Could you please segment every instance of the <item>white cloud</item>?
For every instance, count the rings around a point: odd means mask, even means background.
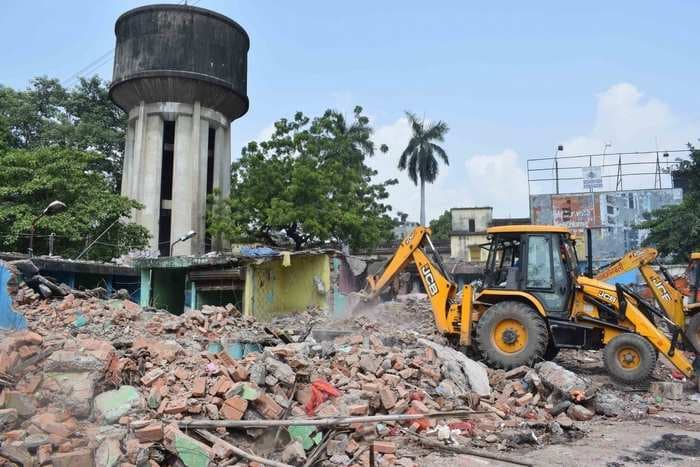
[[[465,188],[469,189],[477,205],[494,207],[494,215],[500,217],[515,217],[526,216],[528,211],[528,197],[527,178],[525,170],[521,167],[519,155],[513,149],[507,149],[500,153],[492,155],[475,155],[467,159],[465,163]]]
[[[601,153],[605,142],[612,145],[608,152],[620,151],[624,152],[655,149],[658,142],[659,148],[679,147],[688,142],[687,130],[672,113],[668,105],[656,98],[648,98],[633,85],[628,83],[618,83],[597,95],[596,117],[588,134],[571,138],[564,143],[566,154]]]
[[[695,121],[684,121],[673,113],[669,105],[657,98],[645,96],[637,87],[629,83],[618,83],[596,96],[596,115],[590,129],[586,134],[571,138],[564,142],[564,155],[592,154],[601,154],[605,148],[606,156],[594,158],[590,161],[593,165],[606,164],[615,164],[618,159],[617,152],[624,152],[684,149],[686,144],[694,141],[700,131],[700,123]],[[654,174],[639,176],[623,176],[623,188],[629,189],[654,187]],[[623,167],[623,172],[653,172],[656,154],[651,154],[637,157],[634,162],[648,162],[648,165]],[[589,163],[589,159],[564,159],[560,166],[585,165]],[[580,181],[562,182],[562,187],[570,191],[580,191]],[[615,189],[616,177],[608,177],[604,179],[605,189]],[[604,175],[617,175],[617,166],[604,167]],[[669,178],[663,177],[662,186],[670,186]],[[565,173],[573,176],[573,170]]]

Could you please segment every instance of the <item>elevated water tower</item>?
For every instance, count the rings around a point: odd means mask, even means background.
[[[140,7],[123,13],[115,22],[116,48],[112,83],[109,92],[111,99],[129,114],[121,193],[144,204],[144,209],[133,213],[133,220],[148,229],[152,236],[150,248],[168,256],[173,240],[192,230],[198,233],[191,241],[177,243],[172,251],[174,255],[201,254],[212,248],[222,248],[221,242],[215,240],[211,246],[205,235],[206,196],[217,189],[225,196],[229,196],[231,155],[230,138],[231,122],[247,112],[249,104],[247,94],[247,53],[249,49],[249,38],[244,29],[230,18],[209,10],[183,5],[164,4]]]

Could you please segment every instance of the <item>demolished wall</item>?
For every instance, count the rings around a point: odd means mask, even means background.
[[[328,293],[330,286],[330,257],[326,254],[316,254],[312,255],[291,255],[287,267],[283,258],[270,259],[259,263],[247,264],[244,297],[244,313],[262,320],[268,320],[276,316],[313,307],[328,310]]]

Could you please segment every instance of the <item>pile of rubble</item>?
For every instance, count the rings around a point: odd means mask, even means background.
[[[16,308],[27,318],[30,330],[7,334],[0,343],[0,459],[20,465],[86,466],[143,465],[291,465],[421,465],[421,458],[436,449],[502,459],[504,455],[484,448],[494,446],[503,451],[523,443],[538,444],[581,436],[580,427],[597,414],[618,416],[615,394],[595,390],[590,383],[551,361],[507,371],[491,370],[454,349],[406,329],[382,329],[363,316],[355,324],[356,332],[344,332],[323,341],[311,331],[324,317],[311,311],[266,324],[242,315],[233,305],[189,311],[180,316],[145,310],[129,300],[69,295],[45,301],[22,286],[16,296]]]

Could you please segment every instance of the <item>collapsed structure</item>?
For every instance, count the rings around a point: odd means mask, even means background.
[[[103,290],[72,290],[63,284],[51,284],[61,291],[48,301],[28,286],[15,266],[5,263],[1,266],[13,274],[9,289],[14,309],[28,321],[30,330],[6,334],[0,345],[0,425],[3,429],[0,457],[19,465],[188,465],[230,464],[309,465],[314,462],[338,465],[399,465],[421,465],[435,450],[526,463],[486,448],[493,446],[505,451],[522,445],[558,442],[582,436],[581,425],[595,416],[641,417],[658,408],[652,399],[639,399],[631,405],[623,394],[601,389],[552,361],[511,370],[492,370],[449,347],[443,336],[436,334],[425,296],[410,296],[336,323],[315,309],[265,323],[241,314],[234,306],[205,306],[179,316],[142,308],[121,294],[108,299]]]

